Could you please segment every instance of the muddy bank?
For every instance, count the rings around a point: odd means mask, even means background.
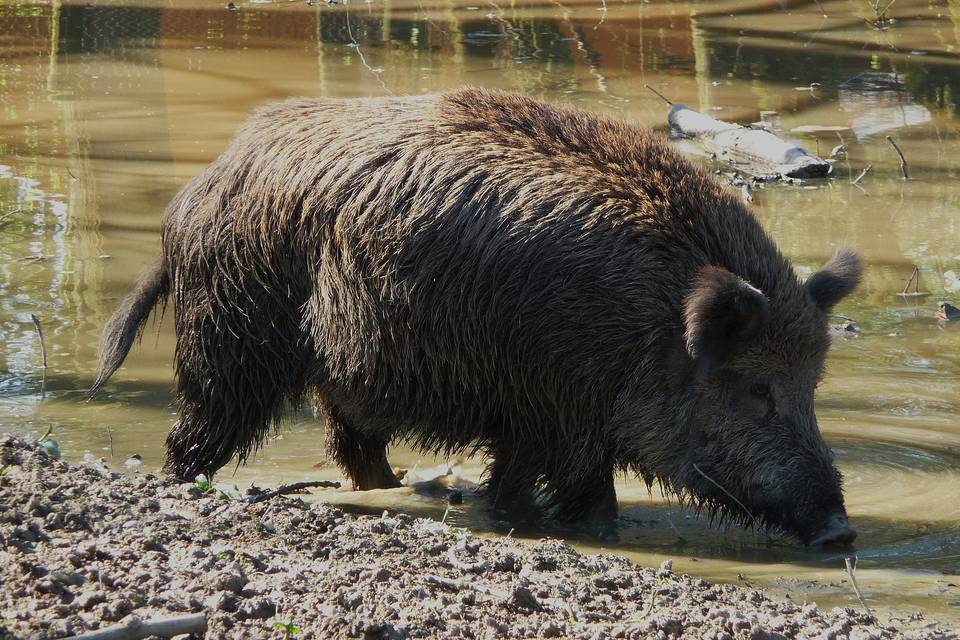
[[[0,449],[0,638],[60,638],[114,624],[133,614],[143,619],[203,612],[208,618],[207,638],[334,638],[518,638],[522,637],[641,638],[692,637],[717,638],[951,638],[946,628],[924,621],[909,629],[893,629],[849,608],[827,611],[768,598],[761,592],[730,585],[713,585],[669,570],[640,568],[617,556],[585,556],[556,539],[528,545],[509,538],[484,539],[435,521],[394,514],[359,518],[327,505],[306,503],[296,497],[279,497],[257,504],[244,503],[155,476],[129,477],[95,465],[72,465],[49,456],[43,449],[13,436],[1,436]]]

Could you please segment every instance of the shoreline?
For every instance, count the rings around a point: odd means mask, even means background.
[[[131,477],[91,465],[75,465],[53,458],[42,448],[13,435],[0,436],[0,617],[0,638],[61,638],[116,624],[133,615],[143,619],[205,614],[209,638],[503,638],[536,637],[601,638],[850,638],[956,638],[946,626],[925,620],[903,627],[885,626],[864,612],[851,609],[820,610],[815,604],[800,606],[739,585],[715,584],[673,572],[668,561],[658,569],[642,568],[617,555],[583,555],[560,540],[544,539],[533,544],[508,537],[482,537],[438,521],[385,512],[382,516],[356,516],[324,503],[307,503],[293,494],[252,504],[202,492],[196,486],[150,475]]]

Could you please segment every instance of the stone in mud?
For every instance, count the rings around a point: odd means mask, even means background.
[[[219,591],[207,597],[204,601],[204,606],[209,609],[233,613],[237,611],[239,606],[239,601],[236,595],[228,591]]]
[[[77,603],[83,610],[88,611],[97,605],[106,602],[107,598],[105,594],[99,591],[86,591],[79,595],[77,599]]]
[[[223,571],[215,574],[211,580],[211,584],[215,589],[237,594],[241,592],[247,583],[247,578],[239,572],[231,571]]]
[[[532,611],[540,611],[542,607],[537,599],[527,586],[517,585],[511,592],[509,604],[518,609]]]

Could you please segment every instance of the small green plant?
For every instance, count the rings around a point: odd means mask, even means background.
[[[58,442],[50,437],[53,432],[53,427],[50,425],[44,435],[37,440],[36,444],[50,456],[57,459],[61,458],[61,450]]]
[[[8,473],[10,465],[6,464],[1,467],[0,468],[0,478],[4,477]],[[3,622],[1,621],[0,621],[1,624]]]
[[[195,479],[195,485],[197,489],[202,493],[206,494],[212,490],[212,486],[210,481],[205,474],[198,474]]]
[[[273,628],[280,629],[284,634],[284,640],[287,640],[291,638],[295,638],[297,634],[301,633],[302,629],[291,621],[286,621],[274,620],[272,626]]]
[[[254,556],[243,550],[239,549],[235,552],[235,557],[245,571],[249,572],[251,569],[256,567],[257,562]]]

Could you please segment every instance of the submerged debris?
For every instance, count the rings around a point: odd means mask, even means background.
[[[854,338],[860,337],[862,333],[858,326],[852,322],[848,321],[843,321],[845,322],[830,325],[829,330],[830,337],[837,339]]]
[[[960,309],[946,302],[941,302],[938,307],[937,318],[944,321],[956,321],[960,320]]]

